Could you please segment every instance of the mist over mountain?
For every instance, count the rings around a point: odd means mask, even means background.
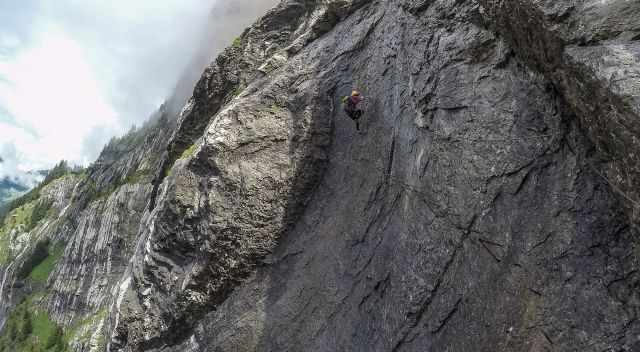
[[[0,208],[9,200],[14,199],[23,194],[31,188],[26,185],[20,184],[8,178],[3,178],[5,179],[0,180]]]
[[[34,187],[43,180],[47,172],[46,170],[42,170],[22,171],[17,168],[17,160],[15,160],[15,154],[12,154],[12,159],[0,157],[0,208],[8,201],[16,198]]]
[[[244,28],[273,5],[276,1],[172,0],[160,2],[150,0],[94,2],[29,0],[0,2],[0,154],[10,159],[9,150],[16,150],[18,160],[0,171],[0,178],[27,170],[52,168],[60,159],[85,166],[96,160],[103,146],[113,137],[124,135],[132,125],[140,126],[166,100],[175,95],[177,81],[182,101],[190,96],[195,82],[206,65],[213,60],[215,54],[241,33]]]

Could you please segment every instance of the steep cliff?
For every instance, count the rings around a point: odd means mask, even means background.
[[[0,323],[5,327],[0,342],[0,351],[44,351],[50,340],[55,342],[56,330],[64,331],[64,340],[55,351],[73,350],[77,351],[102,350],[106,348],[106,331],[104,327],[114,287],[124,272],[134,248],[140,220],[150,198],[152,174],[158,169],[161,155],[175,123],[165,116],[164,107],[140,130],[131,132],[125,137],[113,140],[105,149],[98,160],[87,170],[50,175],[43,184],[24,197],[6,217],[0,232],[0,264],[2,274],[0,288]],[[26,321],[30,321],[31,329],[24,328]],[[20,314],[25,311],[30,312],[30,316]]]
[[[32,207],[49,198],[59,215],[28,230],[9,221],[0,238],[3,278],[0,294],[12,327],[28,305],[64,331],[63,347],[80,351],[640,351],[638,217],[640,78],[640,3],[632,1],[412,0],[284,0],[248,29],[207,68],[175,125],[170,115],[123,140],[114,142],[86,174],[66,176],[46,186]],[[37,253],[45,238],[51,256],[65,244],[46,285],[21,268]],[[341,110],[340,98],[356,87],[365,97],[362,134]]]

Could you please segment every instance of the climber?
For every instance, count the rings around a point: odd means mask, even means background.
[[[344,111],[351,119],[355,121],[357,130],[360,131],[359,120],[363,113],[361,109],[358,108],[358,104],[364,100],[364,99],[357,90],[353,90],[351,96],[347,96],[343,97],[342,101],[344,105]]]

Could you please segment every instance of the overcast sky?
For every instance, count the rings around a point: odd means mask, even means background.
[[[0,178],[17,172],[49,167],[62,159],[86,165],[95,159],[102,147],[112,136],[124,133],[134,124],[139,125],[158,107],[171,92],[179,77],[205,42],[214,51],[227,44],[257,17],[275,4],[274,0],[0,0],[0,157],[5,160],[0,165]],[[215,44],[206,32],[213,20],[216,24]]]

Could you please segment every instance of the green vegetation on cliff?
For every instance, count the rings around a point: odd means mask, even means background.
[[[64,253],[64,245],[57,245],[55,246],[50,246],[47,250],[47,255],[37,264],[33,267],[28,276],[32,281],[45,284],[50,274],[53,270],[57,261],[61,258]]]
[[[0,207],[0,224],[5,223],[6,218],[15,210],[19,208],[35,202],[40,198],[40,193],[42,189],[56,180],[70,174],[81,174],[85,171],[82,169],[70,167],[67,162],[63,160],[59,163],[50,171],[42,182],[35,188],[24,195],[8,203],[4,206]],[[37,224],[37,220],[36,223],[29,222],[29,224]],[[48,210],[47,208],[44,213]]]
[[[24,279],[28,277],[34,268],[42,263],[49,255],[49,241],[47,240],[37,242],[33,250],[30,255],[25,261],[22,265],[18,274],[18,279]]]
[[[105,321],[108,315],[108,310],[105,307],[97,312],[77,322],[69,327],[65,332],[65,341],[76,341],[83,344],[92,343],[96,346],[98,346],[98,350],[103,350],[106,345],[106,340],[102,329]]]
[[[197,147],[195,144],[192,144],[191,146],[184,151],[179,159],[187,159],[191,157],[195,154]]]
[[[85,189],[85,193],[89,202],[107,199],[120,188],[125,185],[150,183],[153,179],[153,175],[151,171],[146,169],[137,170],[123,178],[119,179],[116,181],[101,188],[93,181],[89,180]]]
[[[11,255],[9,245],[11,231],[15,229],[26,231],[31,224],[33,210],[35,206],[35,201],[21,206],[15,209],[8,214],[7,215],[0,224],[0,264],[6,263],[10,258]]]
[[[69,351],[67,343],[64,337],[64,333],[63,329],[50,319],[49,315],[35,304],[35,297],[31,297],[26,299],[14,309],[7,321],[0,339],[0,352],[64,352]]]
[[[7,262],[11,255],[9,246],[10,236],[13,230],[17,230],[20,232],[28,232],[32,230],[45,219],[52,216],[51,202],[43,201],[32,201],[13,210],[4,217],[4,222],[0,224],[0,264]]]

